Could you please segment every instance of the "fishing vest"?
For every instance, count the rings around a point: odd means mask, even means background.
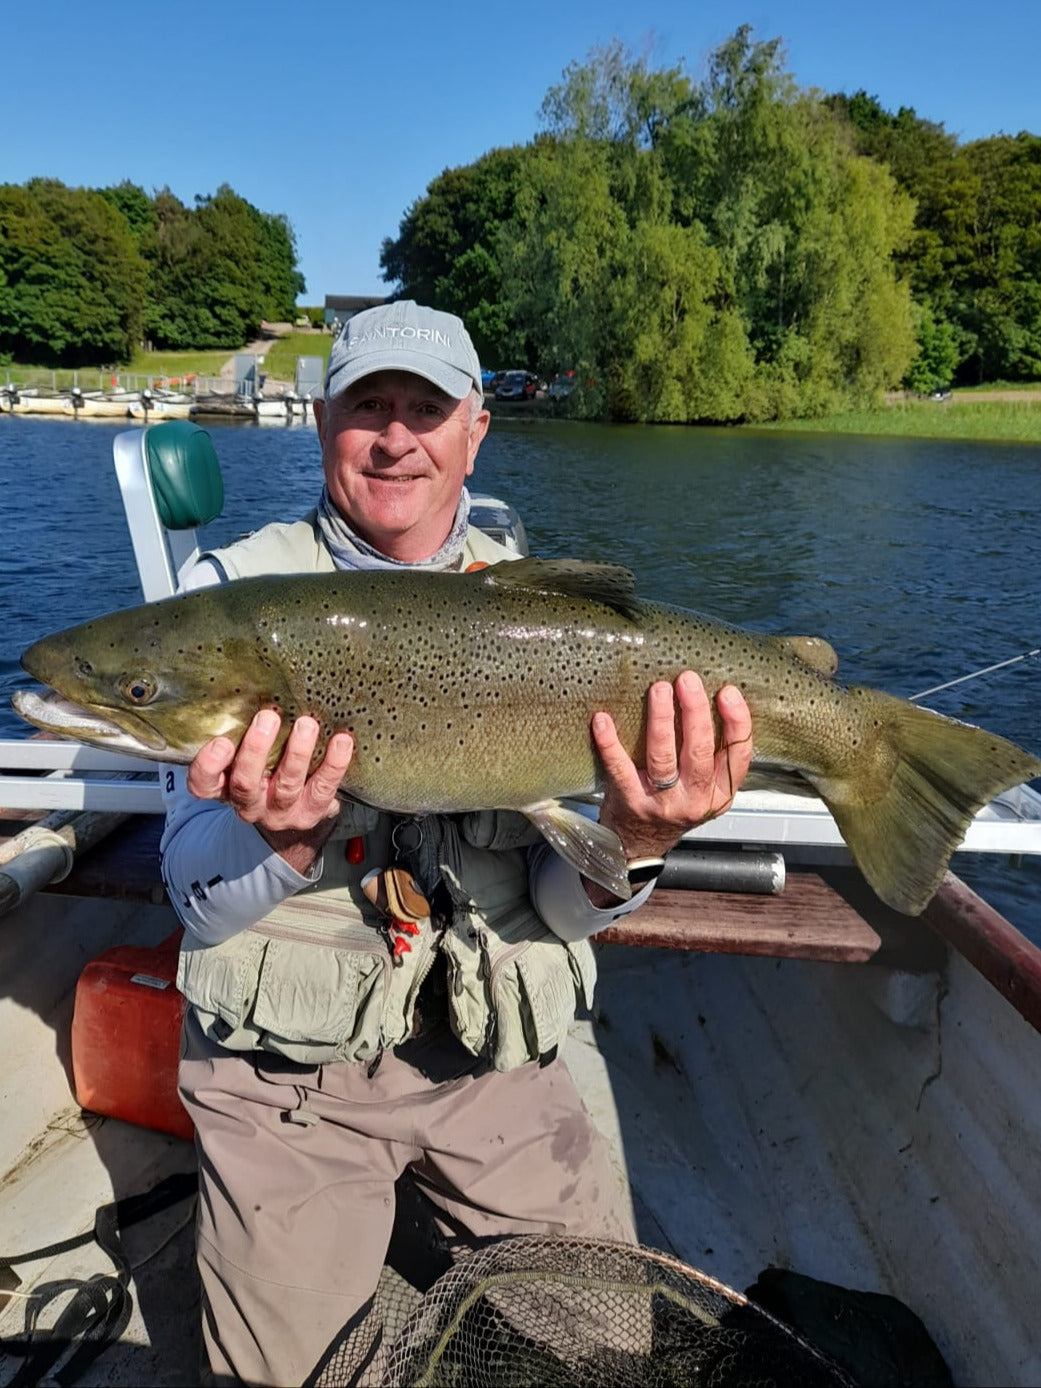
[[[324,850],[321,879],[281,903],[266,918],[217,945],[203,946],[186,937],[179,960],[178,985],[209,1037],[230,1050],[271,1050],[299,1063],[375,1062],[383,1050],[415,1035],[418,991],[441,953],[446,963],[448,1025],[467,1051],[503,1071],[550,1054],[564,1041],[578,1001],[591,1005],[596,963],[588,941],[563,942],[546,927],[532,906],[528,888],[528,848],[541,838],[524,816],[507,810],[403,820],[357,802],[346,802]],[[299,522],[272,525],[213,555],[229,578],[335,570],[313,513]],[[407,951],[395,957],[386,920],[360,889],[363,876],[398,859],[404,827],[411,842],[408,866],[423,890],[439,904],[434,916],[421,919]],[[464,567],[517,557],[474,527],[465,540]]]

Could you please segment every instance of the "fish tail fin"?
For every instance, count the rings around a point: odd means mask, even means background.
[[[951,857],[976,813],[999,793],[1041,774],[1041,761],[1003,738],[885,694],[859,689],[849,691],[866,709],[865,729],[879,732],[867,741],[863,762],[848,779],[811,778],[831,812],[858,866],[880,898],[898,911],[919,915],[938,888]]]

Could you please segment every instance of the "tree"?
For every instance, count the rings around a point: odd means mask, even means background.
[[[581,412],[614,418],[682,421],[693,418],[733,419],[741,414],[741,386],[748,369],[747,345],[739,318],[714,303],[719,277],[718,257],[708,245],[702,228],[672,225],[661,212],[667,196],[652,197],[649,176],[643,178],[642,211],[626,208],[613,189],[618,163],[603,143],[580,138],[565,142],[545,141],[527,171],[514,218],[504,233],[504,281],[520,328],[538,345],[540,360],[548,370],[574,369],[578,386],[569,403]]]
[[[57,181],[38,179],[21,186],[0,186],[0,349],[18,359],[56,365],[108,364],[127,361],[140,338],[143,315],[146,269],[125,218],[106,198],[91,190],[69,188]]]
[[[505,282],[517,319],[547,363],[579,367],[579,376],[599,382],[580,404],[616,417],[659,419],[777,418],[873,400],[906,372],[915,347],[910,296],[892,261],[911,231],[912,205],[881,166],[852,152],[836,117],[799,91],[781,65],[779,42],[753,43],[746,25],[715,52],[705,81],[696,87],[677,68],[658,73],[617,45],[595,51],[588,65],[569,67],[542,107],[551,128],[539,147],[539,159],[523,166],[515,213],[499,244],[507,249]]]
[[[529,360],[525,345],[515,330],[502,290],[499,248],[500,229],[512,216],[521,167],[530,154],[521,148],[494,149],[468,167],[446,170],[429,184],[425,195],[410,207],[402,221],[397,239],[383,241],[380,260],[384,281],[397,284],[399,296],[431,304],[464,317],[481,359],[500,363]]]
[[[294,231],[287,217],[282,214],[265,214],[247,203],[254,226],[254,234],[259,252],[256,270],[261,306],[262,318],[271,321],[290,321],[296,317],[296,298],[307,290],[304,276],[296,268],[296,244]]]
[[[876,99],[862,92],[828,98],[827,104],[846,121],[856,148],[885,164],[916,203],[914,232],[900,258],[922,310],[918,361],[909,380],[932,379],[931,355],[940,349],[944,372],[951,349],[957,354],[956,370],[943,381],[1024,380],[1041,376],[1041,260],[1036,210],[1041,200],[1041,141],[1034,135],[1000,136],[962,146],[941,126],[919,118],[913,108],[903,107],[894,115],[883,110]]]
[[[148,335],[156,346],[170,348],[238,347],[257,336],[262,320],[292,318],[296,294],[303,290],[303,280],[295,268],[295,238],[287,218],[263,213],[224,184],[214,195],[197,197],[195,209],[186,208],[167,188],[155,197],[155,233],[143,244],[150,267],[150,291],[147,318]]]
[[[120,184],[99,190],[101,196],[122,214],[138,248],[155,233],[157,221],[154,203],[140,186],[125,180]]]
[[[965,275],[960,286],[963,322],[976,341],[961,370],[969,380],[1031,380],[1041,378],[1041,224],[1037,213],[1041,203],[1041,138],[1024,132],[1016,137],[1000,136],[970,144],[964,148],[965,159],[979,185],[975,225],[975,256],[971,274]]]
[[[169,349],[198,348],[223,345],[217,339],[217,327],[205,304],[199,281],[207,254],[205,233],[195,216],[170,190],[164,188],[155,196],[156,230],[146,249],[149,266],[149,295],[146,316],[146,335],[155,346]]]
[[[950,265],[965,254],[968,196],[975,175],[952,159],[950,138],[907,111],[892,119],[866,95],[825,101],[799,89],[785,68],[779,39],[757,42],[743,25],[711,57],[705,79],[695,83],[678,65],[657,70],[616,41],[569,65],[542,105],[542,131],[527,148],[495,152],[468,168],[446,171],[409,210],[397,239],[383,243],[383,273],[402,293],[450,307],[478,329],[481,352],[510,350],[545,373],[573,369],[580,384],[569,402],[579,412],[622,419],[770,419],[870,403],[904,378],[916,353],[916,322],[910,284],[920,283],[935,326],[946,321],[963,348],[969,330],[953,308]],[[963,186],[939,179],[927,219],[915,220],[915,203],[879,152],[883,148],[906,177],[925,187],[932,151],[957,168]],[[977,315],[1008,313],[1006,300],[977,298]]]

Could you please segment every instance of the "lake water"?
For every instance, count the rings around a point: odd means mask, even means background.
[[[824,634],[840,654],[842,677],[906,696],[1041,645],[1039,590],[1041,583],[1041,448],[1035,446],[576,424],[564,422],[496,420],[482,449],[473,483],[513,501],[525,519],[533,552],[547,556],[615,559],[635,570],[639,592],[763,630]],[[112,465],[112,440],[119,426],[73,421],[0,417],[0,485],[4,518],[0,568],[0,737],[21,736],[26,729],[9,708],[10,691],[30,683],[17,664],[20,651],[34,638],[141,598]],[[224,469],[226,512],[205,533],[208,544],[220,544],[268,519],[293,519],[315,502],[320,474],[317,440],[313,428],[209,427]],[[1030,660],[929,698],[929,705],[1041,751],[1041,660]],[[1026,933],[1041,943],[1041,864],[958,855],[954,867]]]

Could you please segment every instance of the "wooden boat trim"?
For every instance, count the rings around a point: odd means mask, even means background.
[[[923,919],[985,977],[1035,1030],[1041,1032],[1041,950],[954,874],[948,871],[938,892],[923,914]]]
[[[645,906],[637,913],[607,928],[595,937],[598,942],[715,953],[729,953],[850,963],[867,962],[879,952],[883,939],[861,913],[816,872],[789,873],[783,893],[776,895],[657,889]]]

